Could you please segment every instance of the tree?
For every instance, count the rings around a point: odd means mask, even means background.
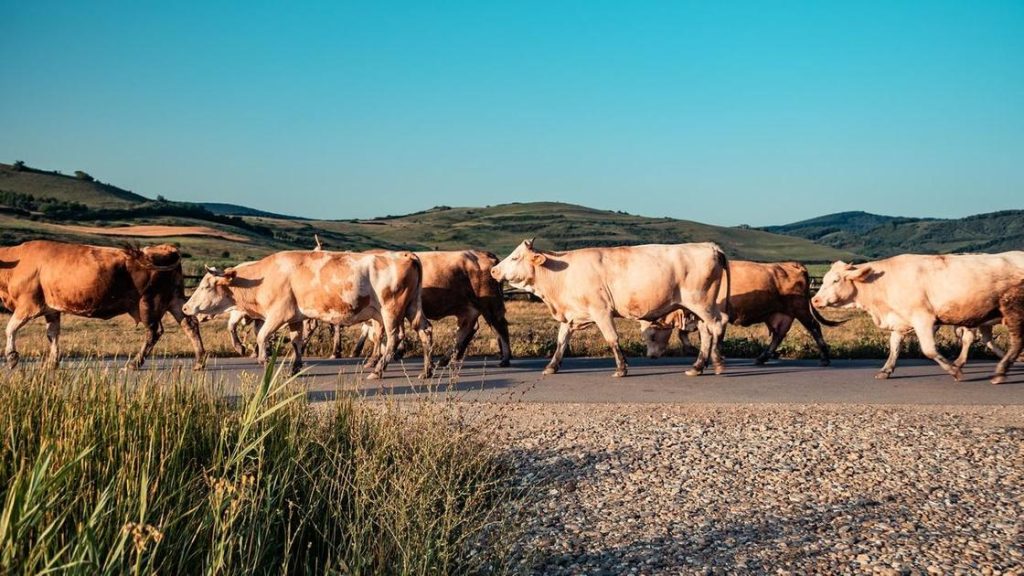
[[[24,169],[25,165],[24,161],[20,160],[16,160],[13,165],[14,170],[16,171],[20,171]]]
[[[77,179],[82,180],[89,182],[93,182],[94,178],[86,172],[80,170],[76,170],[74,174]]]

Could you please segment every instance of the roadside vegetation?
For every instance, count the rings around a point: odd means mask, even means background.
[[[26,368],[6,373],[0,391],[0,574],[426,574],[501,572],[506,558],[503,537],[516,532],[508,522],[511,469],[449,403],[426,400],[410,405],[349,399],[311,407],[301,386],[267,372],[261,380],[249,383],[240,398],[228,398],[201,376],[112,372],[80,368],[49,371]]]

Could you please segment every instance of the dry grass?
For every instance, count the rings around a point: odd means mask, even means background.
[[[157,373],[130,376],[103,370],[78,368],[71,370],[18,369],[0,387],[0,562],[0,574],[448,574],[501,572],[507,548],[502,536],[516,537],[505,507],[517,498],[510,482],[510,467],[450,403],[425,400],[407,408],[392,402],[363,403],[350,398],[312,410],[300,385],[267,371],[261,381],[249,384],[236,402],[225,402],[219,386],[198,376]]]
[[[66,316],[63,321],[62,347],[66,356],[113,356],[126,358],[140,349],[145,332],[127,317],[102,321]],[[513,300],[508,303],[507,314],[510,324],[512,348],[514,357],[549,356],[553,351],[558,326],[543,304]],[[829,311],[826,316],[836,320],[849,319],[848,323],[836,328],[825,328],[825,336],[831,347],[835,358],[884,358],[888,349],[888,335],[876,328],[865,314],[853,311]],[[729,326],[725,347],[726,356],[755,357],[768,342],[767,330],[762,324],[750,327]],[[779,349],[782,358],[818,358],[818,351],[810,335],[796,323]],[[233,356],[224,319],[216,319],[202,325],[203,339],[210,354],[216,356]],[[168,315],[164,320],[166,332],[154,352],[158,355],[188,356],[191,352],[190,343]],[[610,351],[595,327],[573,335],[569,353],[579,356],[608,356]],[[19,349],[24,357],[39,356],[46,352],[45,325],[41,319],[32,322],[19,333]],[[621,319],[616,321],[622,346],[629,355],[642,355],[645,351],[636,322]],[[482,322],[470,349],[470,355],[497,357],[499,347],[492,331]],[[435,354],[447,353],[454,347],[455,321],[449,318],[434,323]],[[329,338],[324,330],[313,335],[308,350],[310,356],[323,356],[329,352]],[[938,339],[940,347],[947,355],[954,355],[959,347],[950,328],[942,328]],[[358,327],[350,327],[344,332],[344,351],[349,354],[358,335]],[[915,339],[911,336],[904,344],[904,353],[911,357],[920,354]],[[680,355],[679,343],[674,341],[668,355]],[[250,330],[242,329],[249,345],[255,340]],[[415,351],[419,345],[415,338],[409,338],[410,350]],[[979,346],[971,357],[984,357],[986,353]],[[1000,326],[996,331],[997,339],[1005,339],[1005,332]],[[0,323],[6,323],[6,316],[0,315]]]

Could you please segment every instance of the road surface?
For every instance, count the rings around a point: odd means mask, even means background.
[[[366,397],[387,394],[403,396],[437,392],[455,395],[465,400],[596,403],[734,403],[998,405],[1024,405],[1024,365],[1018,364],[1009,374],[1008,383],[997,386],[987,382],[996,362],[976,359],[965,368],[966,381],[956,382],[929,360],[902,360],[892,378],[882,381],[873,378],[883,360],[836,360],[829,368],[819,368],[817,361],[779,360],[762,367],[742,359],[729,361],[727,374],[690,378],[681,374],[692,360],[683,358],[631,359],[628,378],[613,378],[614,361],[609,358],[566,358],[559,374],[547,376],[541,374],[546,358],[515,359],[511,368],[499,368],[495,360],[467,359],[456,378],[450,369],[439,369],[429,384],[417,381],[419,361],[394,362],[381,381],[366,381],[358,360],[307,359],[305,372],[298,377],[308,388],[311,401],[333,400],[339,393],[358,392]],[[261,370],[253,360],[240,358],[210,358],[204,377],[221,384],[228,396],[236,395],[241,381],[256,379]],[[154,359],[139,375],[189,367],[185,360]]]

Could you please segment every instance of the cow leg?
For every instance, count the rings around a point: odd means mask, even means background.
[[[50,345],[49,354],[47,361],[47,366],[54,369],[59,367],[60,357],[59,341],[60,333],[60,324],[61,316],[59,312],[52,312],[44,315],[47,325],[46,335]]]
[[[232,347],[239,356],[244,357],[247,355],[247,350],[239,335],[239,329],[240,325],[244,319],[244,316],[237,314],[230,314],[227,325]]]
[[[182,311],[182,304],[178,303],[170,307],[169,311],[189,339],[193,346],[195,355],[194,359],[193,370],[201,370],[205,367],[206,359],[206,352],[203,344],[199,327],[199,322],[193,317],[185,315]],[[161,326],[161,335],[163,331]]]
[[[959,354],[953,364],[958,369],[963,367],[968,362],[969,351],[975,340],[977,335],[973,329],[962,327],[955,327],[955,334],[961,342],[961,349]]]
[[[543,374],[548,375],[557,373],[559,369],[563,357],[569,344],[570,337],[572,332],[572,328],[570,322],[562,322],[559,326],[556,348],[552,357],[549,363],[544,370]]]
[[[379,360],[383,352],[385,345],[383,330],[380,324],[375,321],[369,321],[362,326],[361,340],[364,342],[369,340],[371,347],[371,352],[364,362],[363,367],[370,370]],[[360,348],[359,344],[357,341],[357,352]]]
[[[360,334],[354,346],[352,353],[352,357],[361,357],[362,355],[363,348],[371,332],[372,328],[369,323],[364,323],[360,325]]]
[[[424,319],[421,326],[417,327],[416,331],[420,339],[423,357],[423,369],[417,378],[425,380],[431,378],[433,374],[432,347],[432,326]]]
[[[799,308],[801,312],[797,315],[797,319],[812,337],[819,349],[820,357],[819,365],[823,366],[830,366],[830,350],[827,343],[824,338],[822,329],[820,324],[810,313],[809,306],[803,306]]]
[[[342,348],[342,326],[337,324],[331,325],[332,341],[332,351],[330,357],[332,359],[339,359],[343,357]]]
[[[269,337],[274,334],[285,322],[275,318],[266,318],[258,328],[256,337],[257,357],[257,362],[261,365],[266,365],[268,361],[268,352],[267,350]]]
[[[294,357],[291,368],[291,374],[294,375],[300,371],[303,365],[302,358],[304,339],[304,334],[305,322],[299,321],[289,323],[289,337],[294,353]]]
[[[612,315],[594,315],[595,323],[602,334],[606,342],[611,347],[616,363],[616,369],[612,377],[623,377],[627,375],[628,369],[627,361],[619,343],[619,340]]]
[[[16,334],[21,327],[34,318],[33,316],[20,316],[16,310],[12,315],[6,327],[5,333],[6,335],[6,358],[8,367],[12,369],[17,366],[19,359],[19,355],[16,348]]]
[[[694,309],[690,310],[699,318],[698,328],[701,338],[701,347],[700,352],[692,368],[684,372],[688,376],[696,376],[702,374],[709,355],[715,368],[715,374],[722,374],[726,368],[721,352],[721,346],[725,333],[725,324],[720,313],[716,311]]]
[[[1006,293],[1001,297],[1000,306],[1003,317],[1003,323],[1008,329],[1010,340],[1010,344],[997,366],[991,381],[994,384],[1001,384],[1005,382],[1005,374],[1014,363],[1024,348],[1024,286]]]
[[[450,357],[450,361],[455,362],[463,360],[469,345],[477,330],[477,324],[480,313],[476,310],[471,308],[463,313],[463,315],[457,317],[458,325],[456,336],[456,346]]]
[[[776,350],[787,334],[792,324],[793,320],[791,316],[780,314],[773,314],[765,323],[768,328],[771,340],[769,344],[755,360],[755,364],[762,365],[772,358]]]
[[[382,324],[385,341],[384,349],[372,372],[366,378],[370,380],[382,378],[387,366],[394,356],[398,341],[401,327],[404,322],[402,317],[391,313],[386,310],[382,310]]]
[[[699,354],[699,350],[698,347],[694,346],[689,337],[690,332],[689,332],[682,328],[678,328],[676,331],[677,336],[680,341],[682,353],[685,356],[695,356]]]
[[[399,327],[398,339],[396,343],[393,359],[399,360],[403,358],[407,349],[407,345],[405,339],[406,333],[405,335],[404,321]]]
[[[147,335],[142,348],[137,356],[127,364],[126,368],[133,369],[138,369],[143,366],[148,356],[162,335],[164,330],[160,319],[154,320],[150,318],[146,324]],[[143,314],[143,318],[147,317]]]
[[[252,330],[254,338],[258,338],[258,335],[263,326],[266,321],[256,318],[252,319]],[[258,358],[258,346],[254,344],[252,352],[250,353],[250,357],[254,359]]]
[[[926,357],[933,360],[945,371],[951,375],[959,382],[962,378],[962,374],[961,370],[953,365],[937,350],[934,335],[934,321],[930,319],[916,321],[914,328],[917,334],[922,352]]]
[[[896,364],[900,351],[902,342],[905,336],[905,332],[895,330],[890,332],[889,343],[889,355],[881,370],[875,376],[876,379],[887,379],[894,372]]]
[[[511,358],[511,351],[509,331],[509,325],[505,317],[503,302],[500,299],[496,298],[491,302],[484,301],[482,313],[485,321],[493,330],[497,335],[501,358],[499,363],[499,367],[509,367]]]
[[[989,325],[982,325],[977,330],[982,343],[994,356],[1001,358],[1005,355],[1005,351],[999,348],[995,343],[993,337],[993,326]]]

